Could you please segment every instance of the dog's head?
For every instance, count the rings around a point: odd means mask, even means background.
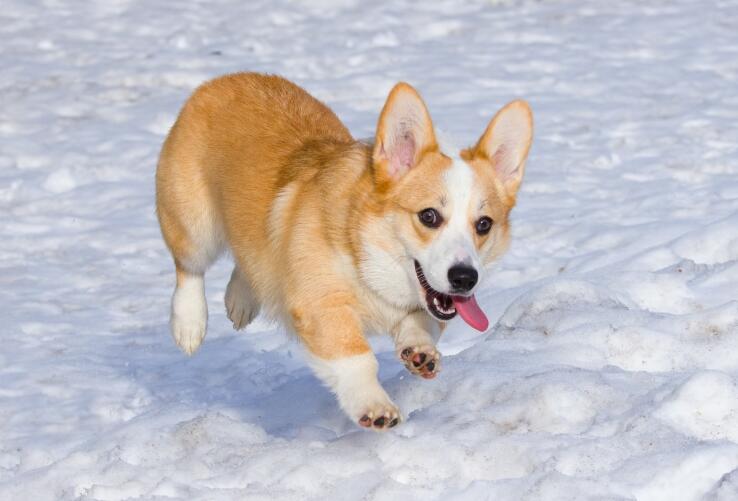
[[[401,263],[406,278],[412,283],[420,303],[438,320],[451,320],[458,312],[467,323],[480,330],[487,329],[487,319],[474,300],[474,292],[483,280],[485,266],[505,251],[509,238],[509,214],[515,203],[515,197],[523,176],[525,163],[532,139],[532,113],[525,101],[512,101],[496,114],[474,146],[458,151],[447,151],[446,145],[439,145],[427,108],[416,90],[403,82],[392,89],[380,115],[373,152],[373,172],[376,189],[383,201],[383,218],[391,224],[391,237],[401,245],[393,247],[403,254],[391,257],[397,263]]]

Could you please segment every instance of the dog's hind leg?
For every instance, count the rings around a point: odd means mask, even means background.
[[[170,245],[176,268],[176,286],[172,297],[170,323],[172,335],[177,345],[190,356],[199,348],[206,334],[208,312],[204,286],[204,274],[221,252],[221,245],[216,231],[203,225],[193,224],[181,234],[187,237],[175,241],[174,245]],[[176,232],[175,225],[162,225],[165,235],[171,237]],[[160,218],[167,218],[160,213]],[[171,238],[167,242],[172,242]]]
[[[172,297],[170,323],[172,336],[179,347],[191,356],[200,346],[205,336],[208,314],[204,286],[204,273],[224,250],[223,231],[207,192],[195,166],[184,162],[176,164],[164,155],[157,172],[157,211],[164,239],[174,259],[176,270],[176,286]]]
[[[239,330],[245,328],[259,313],[260,306],[252,288],[237,266],[235,266],[226,289],[225,298],[225,304],[228,317],[232,322],[234,329]]]

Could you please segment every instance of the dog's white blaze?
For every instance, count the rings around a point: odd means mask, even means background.
[[[474,241],[473,228],[471,223],[479,197],[479,188],[475,183],[475,175],[470,166],[457,156],[452,156],[453,165],[444,175],[453,208],[453,213],[448,226],[448,233],[449,257],[456,263],[461,263],[479,268],[479,260]]]
[[[448,190],[452,211],[447,230],[449,247],[447,250],[452,259],[456,262],[470,264],[474,254],[474,246],[469,224],[470,218],[469,210],[471,205],[471,200],[474,189],[474,174],[470,167],[460,159],[452,157],[453,163],[452,167],[445,173],[444,177]]]
[[[475,202],[479,198],[479,189],[475,185],[475,176],[473,170],[461,159],[447,150],[443,153],[450,156],[453,162],[451,167],[444,173],[444,181],[447,195],[444,206],[439,207],[447,221],[440,234],[429,246],[421,264],[431,287],[442,292],[448,291],[450,287],[447,276],[449,268],[456,264],[463,264],[474,267],[481,274],[480,260],[474,242],[473,230],[470,223]]]

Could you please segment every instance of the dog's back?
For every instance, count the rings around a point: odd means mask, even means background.
[[[308,141],[353,142],[351,135],[332,111],[296,85],[280,77],[250,73],[240,73],[215,79],[198,88],[184,106],[163,147],[157,173],[157,207],[167,244],[181,260],[184,268],[201,268],[200,261],[208,261],[215,250],[206,245],[207,251],[203,257],[192,247],[202,248],[203,240],[197,231],[214,226],[211,212],[230,207],[232,199],[239,205],[239,224],[248,226],[247,234],[253,239],[264,235],[266,215],[281,178],[291,175],[283,170],[291,163],[287,159]],[[205,238],[221,245],[222,228],[212,228],[218,238]],[[184,228],[177,223],[182,219],[199,222]],[[227,210],[223,215],[228,220]]]

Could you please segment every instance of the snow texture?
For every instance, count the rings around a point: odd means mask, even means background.
[[[648,2],[543,0],[410,2],[221,0],[177,2],[5,0],[0,13],[0,487],[1,500],[248,499],[489,500],[738,500],[738,2],[732,0]],[[395,359],[387,339],[376,339],[381,380],[408,419],[385,435],[365,432],[349,422],[306,366],[300,345],[264,319],[235,334],[222,309],[230,265],[224,259],[208,274],[209,333],[201,350],[190,360],[176,349],[167,326],[174,272],[155,220],[153,189],[157,152],[184,99],[203,80],[238,69],[282,73],[331,105],[357,137],[371,136],[385,96],[395,81],[406,80],[420,89],[438,126],[466,143],[474,142],[496,110],[514,97],[529,99],[536,117],[536,136],[514,219],[513,245],[478,296],[494,326],[482,336],[455,319],[441,341],[445,371],[433,382],[411,377]]]

